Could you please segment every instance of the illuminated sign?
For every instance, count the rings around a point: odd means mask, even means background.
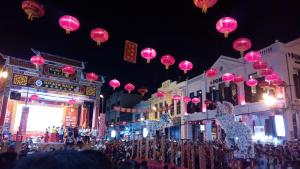
[[[66,74],[61,71],[63,70],[59,67],[52,66],[48,65],[45,65],[43,70],[45,75],[53,76],[57,77],[61,77],[70,79],[75,80],[76,78],[76,76],[77,72],[75,71],[76,72],[72,75],[66,76]]]

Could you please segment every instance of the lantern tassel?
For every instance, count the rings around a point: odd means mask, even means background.
[[[169,65],[166,65],[165,68],[167,71],[169,69]]]
[[[71,31],[70,30],[66,30],[66,34],[68,34],[69,35]]]
[[[184,70],[184,74],[187,74],[187,70]]]
[[[66,72],[65,75],[68,79],[69,75],[68,72],[67,74]]]
[[[224,34],[224,38],[228,38],[229,34],[230,33],[226,32]]]
[[[202,13],[206,14],[207,12],[207,8],[208,10],[206,3],[204,3],[202,7]]]
[[[26,18],[30,21],[33,21],[33,18],[31,13],[29,13],[28,16],[28,18]]]
[[[150,59],[147,59],[147,63],[150,63]]]
[[[101,42],[99,41],[97,41],[97,45],[100,46],[101,44]]]
[[[240,54],[243,58],[244,55],[244,51],[240,51]]]

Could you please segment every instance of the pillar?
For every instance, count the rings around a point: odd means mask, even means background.
[[[1,128],[4,124],[6,112],[8,101],[10,93],[9,94],[10,90],[9,88],[4,88],[2,99],[1,105],[0,109],[1,107],[0,122],[0,126]]]

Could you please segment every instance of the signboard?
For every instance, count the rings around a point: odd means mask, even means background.
[[[74,108],[67,108],[65,118],[65,126],[76,127],[77,124],[78,110]]]
[[[136,43],[126,40],[125,43],[124,59],[124,60],[131,63],[136,63],[137,57],[137,51],[138,45]]]
[[[20,122],[19,131],[20,134],[22,135],[26,134],[27,123],[29,111],[29,107],[25,107],[25,105],[22,109],[22,114]]]
[[[64,73],[62,71],[61,67],[52,66],[48,65],[44,65],[43,67],[43,71],[45,75],[53,76],[57,77],[61,77],[73,80],[77,79],[76,78],[77,71],[75,71],[75,73],[71,75],[68,75],[68,76]]]

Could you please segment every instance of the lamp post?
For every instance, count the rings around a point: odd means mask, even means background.
[[[104,102],[104,95],[102,94],[100,94],[101,106],[101,113],[105,113],[103,112],[104,108],[103,109]]]

